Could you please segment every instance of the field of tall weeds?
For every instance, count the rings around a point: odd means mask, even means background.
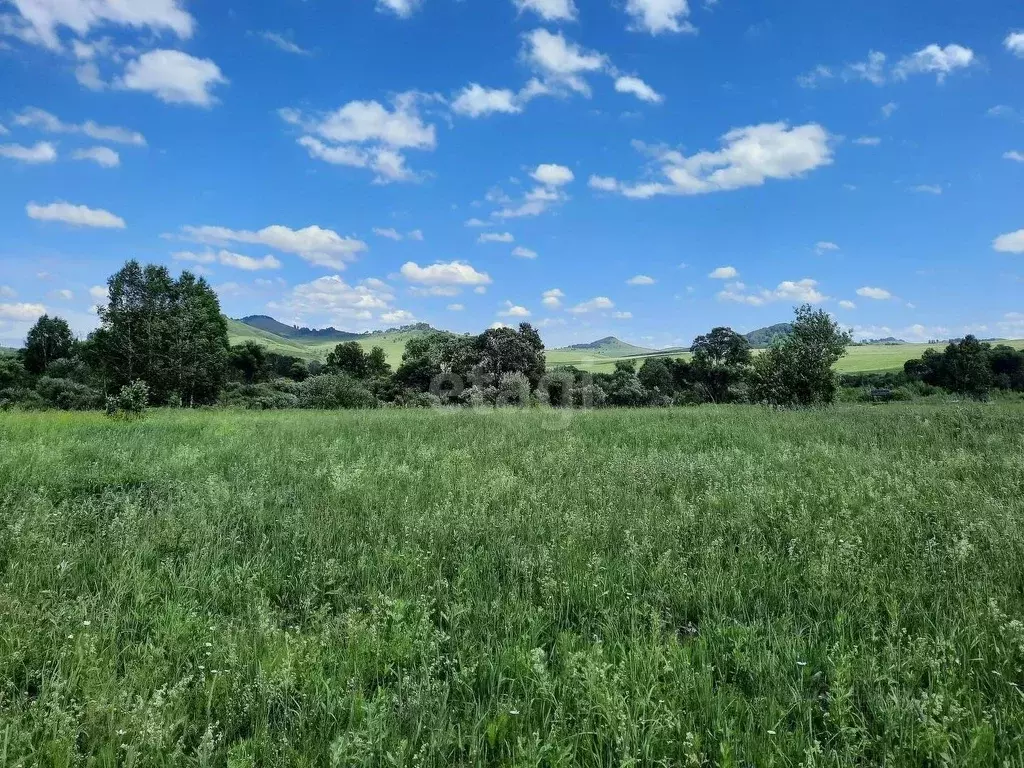
[[[157,411],[141,422],[115,422],[93,414],[0,414],[0,766],[110,766],[923,766],[1022,765],[1024,755],[1024,405],[929,406],[899,404],[788,413],[737,407],[553,414],[542,411],[205,412]]]

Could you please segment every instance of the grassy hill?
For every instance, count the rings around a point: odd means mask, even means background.
[[[323,360],[336,345],[344,341],[356,341],[367,351],[376,346],[383,348],[391,365],[395,368],[401,361],[402,354],[408,341],[434,331],[428,326],[414,326],[364,334],[358,334],[328,329],[333,333],[321,334],[315,331],[287,337],[265,329],[274,326],[261,321],[262,328],[254,327],[243,321],[228,319],[229,343],[234,344],[252,341],[268,348],[271,352],[298,357],[305,360]],[[295,330],[269,318],[265,318],[285,328]]]

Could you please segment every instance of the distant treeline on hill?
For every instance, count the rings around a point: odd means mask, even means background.
[[[381,346],[366,351],[355,339],[340,341],[322,362],[273,353],[253,339],[232,347],[216,294],[204,280],[186,272],[174,280],[164,266],[141,266],[132,260],[108,280],[108,305],[99,308],[100,327],[83,341],[75,340],[65,319],[43,315],[30,331],[24,349],[0,359],[0,408],[120,409],[119,403],[186,407],[219,405],[248,408],[367,408],[390,406],[472,405],[477,406],[643,407],[716,403],[757,403],[779,406],[828,405],[842,393],[845,399],[901,399],[943,392],[984,399],[993,389],[1024,392],[1024,352],[967,337],[940,352],[930,350],[896,374],[837,377],[832,366],[844,355],[851,339],[825,311],[799,306],[794,323],[773,327],[771,346],[755,356],[749,338],[723,326],[693,340],[690,359],[647,355],[639,369],[633,360],[618,360],[612,373],[590,374],[568,365],[548,369],[544,343],[531,324],[489,329],[478,335],[457,335],[420,326],[405,326],[424,333],[408,338],[400,363],[394,370]]]
[[[321,329],[314,329],[288,325],[266,315],[253,315],[239,319],[242,323],[256,329],[265,331],[289,339],[315,339],[323,341],[343,341],[363,338],[381,333],[390,333],[416,331],[435,331],[428,323],[417,323],[388,329],[384,331],[371,331],[360,333],[343,331],[332,327]]]

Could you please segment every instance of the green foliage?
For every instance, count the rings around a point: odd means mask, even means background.
[[[27,371],[34,374],[43,374],[52,362],[72,356],[76,342],[67,322],[62,318],[42,315],[28,332],[23,353],[23,362]]]
[[[549,411],[384,410],[336,413],[159,410],[126,431],[91,414],[5,414],[0,417],[0,569],[0,761],[11,766],[681,766],[887,766],[1018,766],[1024,759],[1024,699],[1016,690],[1024,663],[1020,566],[1024,552],[1024,499],[1019,493],[1024,406],[896,404],[782,412],[743,406],[573,414],[563,431],[551,431]]]
[[[832,404],[837,397],[838,380],[833,366],[844,354],[851,341],[850,334],[842,330],[826,311],[813,309],[809,304],[796,309],[796,317],[789,334],[776,340],[770,348],[755,359],[752,377],[752,395],[755,401],[781,406],[807,406]]]
[[[919,381],[976,399],[986,399],[992,389],[1024,391],[1024,352],[1003,344],[992,347],[989,343],[981,342],[973,336],[968,336],[963,339],[949,344],[943,352],[928,350],[918,359],[907,361],[904,367],[904,374],[911,380]]]
[[[364,379],[368,374],[368,360],[362,348],[355,340],[338,344],[326,358],[326,371],[333,373],[341,373],[356,379]]]
[[[118,393],[107,397],[106,402],[106,413],[109,417],[127,420],[133,420],[141,418],[145,415],[150,397],[150,392],[147,383],[141,380],[137,380],[123,386]]]
[[[268,353],[265,347],[253,341],[246,341],[241,344],[230,347],[228,358],[228,364],[232,371],[247,384],[252,384],[266,380],[270,369],[268,359]]]
[[[691,345],[693,377],[705,400],[716,403],[736,402],[742,399],[740,384],[744,383],[750,371],[752,356],[750,345],[745,337],[726,327],[716,327],[708,334],[697,337]]]
[[[68,379],[44,376],[37,380],[35,390],[45,404],[49,407],[61,410],[78,411],[96,409],[103,407],[104,399],[102,393],[78,382]]]
[[[346,408],[377,408],[378,402],[371,392],[360,382],[345,374],[324,374],[308,378],[298,386],[298,401],[300,407],[320,410]]]

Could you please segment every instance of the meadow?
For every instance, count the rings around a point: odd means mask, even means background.
[[[979,766],[1024,764],[1024,405],[1008,404],[845,406],[820,411],[776,412],[745,406],[579,412],[435,410],[312,412],[155,411],[139,422],[116,422],[94,413],[0,413],[0,766],[115,766]]]

